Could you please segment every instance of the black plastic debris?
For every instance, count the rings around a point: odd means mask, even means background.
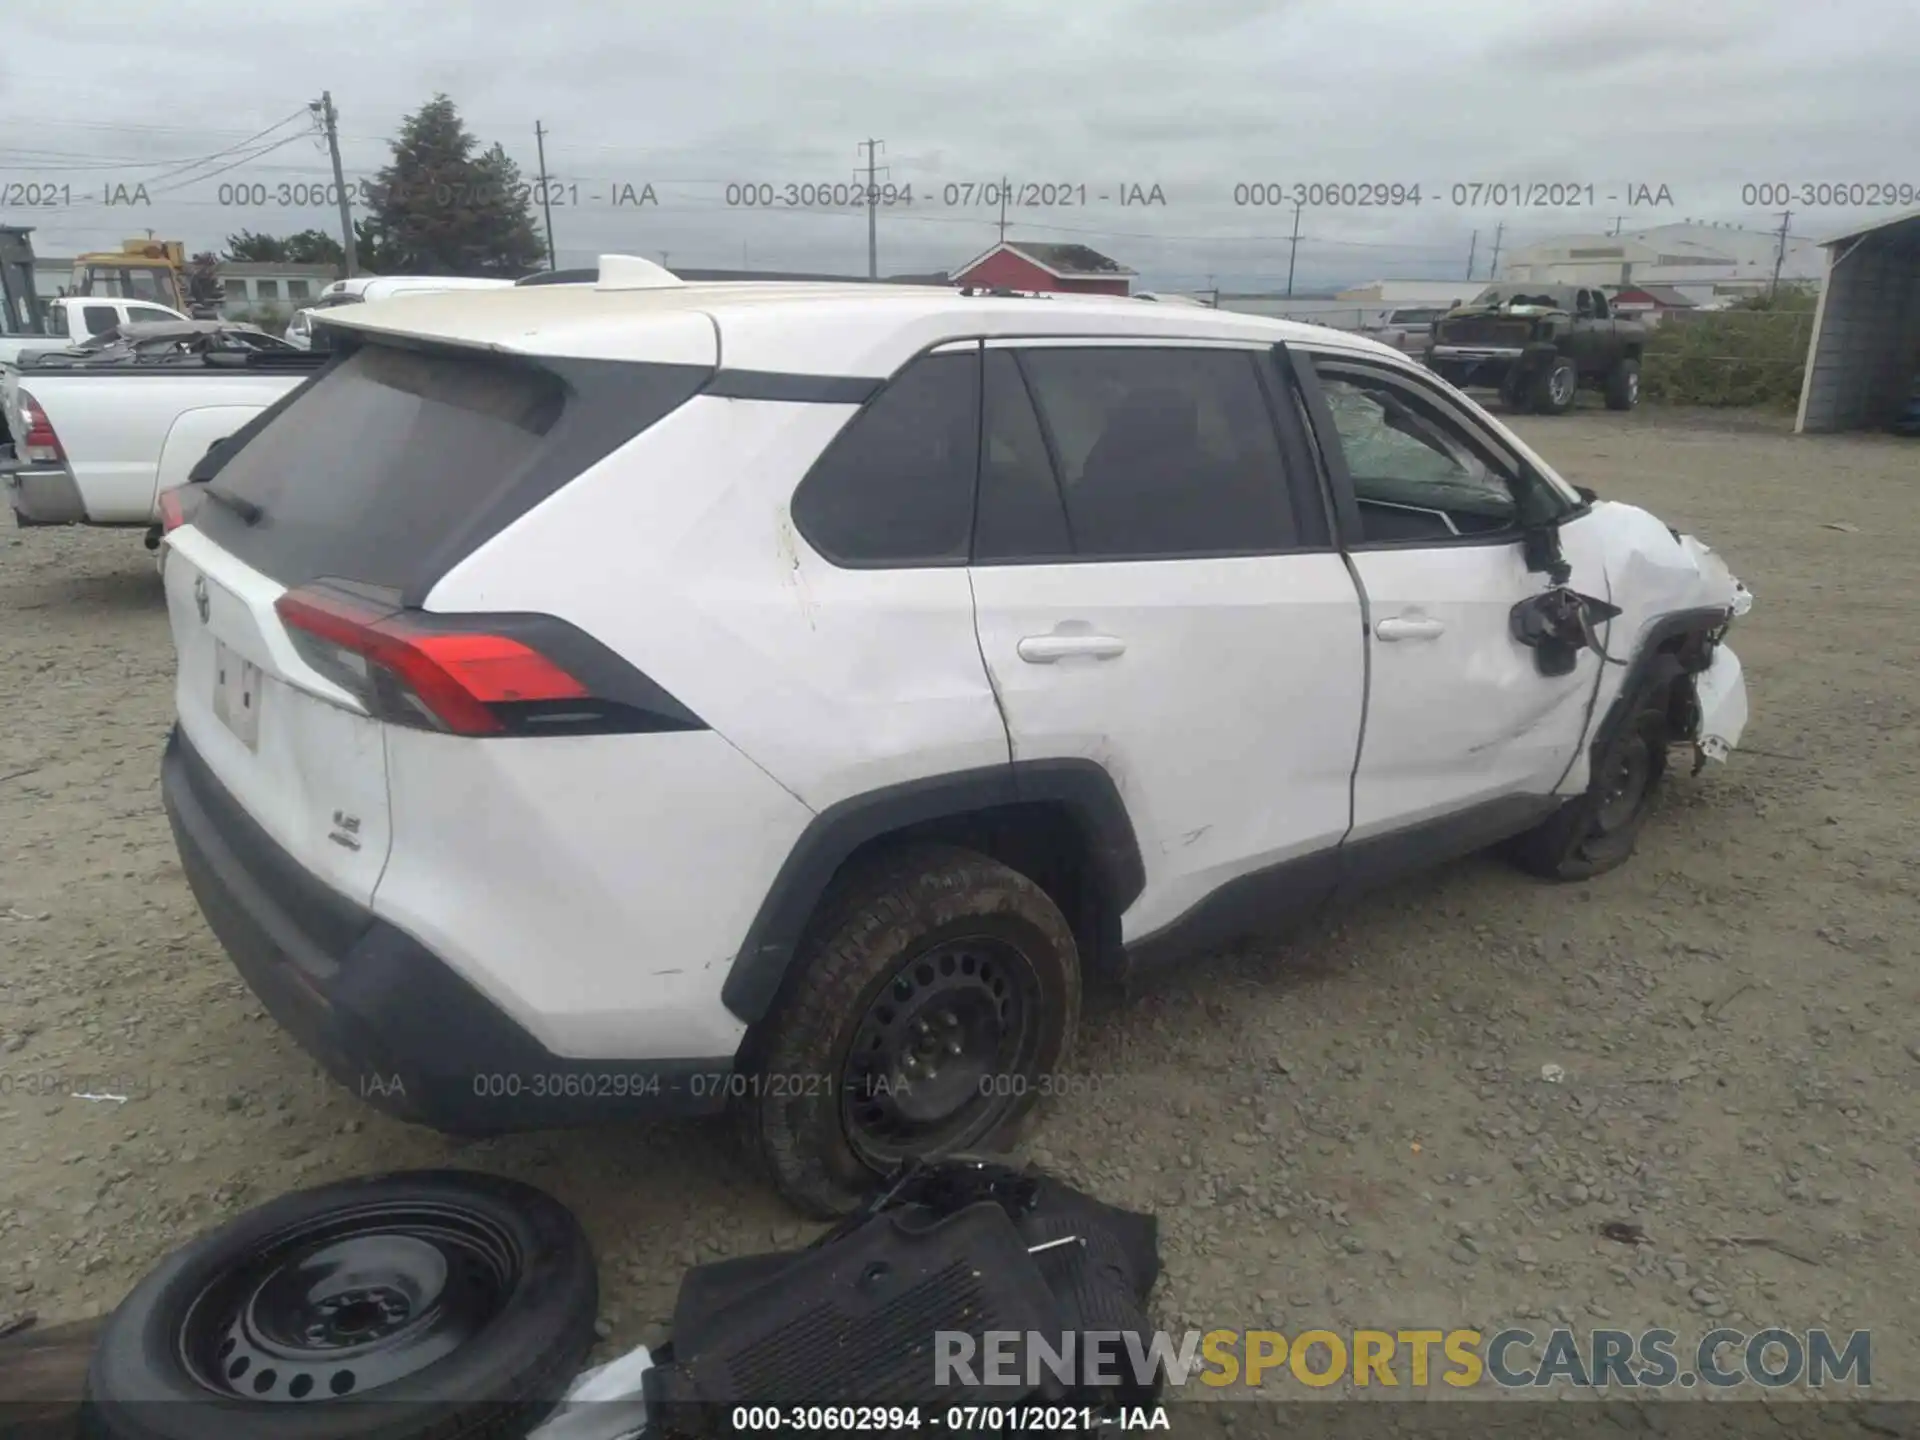
[[[693,1268],[683,1277],[669,1346],[657,1352],[646,1378],[646,1404],[657,1435],[677,1437],[726,1435],[735,1406],[919,1408],[924,1418],[957,1407],[1042,1403],[1102,1411],[1155,1402],[1164,1378],[1140,1362],[1151,1354],[1146,1299],[1160,1272],[1155,1219],[1107,1205],[1053,1178],[983,1160],[947,1160],[903,1168],[868,1204],[801,1251],[745,1257]]]

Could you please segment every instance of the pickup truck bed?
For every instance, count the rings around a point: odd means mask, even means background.
[[[43,369],[0,364],[0,484],[19,525],[149,526],[157,520],[157,497],[162,490],[181,483],[212,443],[228,436],[317,371],[327,357],[296,352],[288,355],[210,357],[165,365]]]

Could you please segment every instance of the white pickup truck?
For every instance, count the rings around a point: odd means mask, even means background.
[[[201,362],[160,366],[44,368],[0,365],[0,486],[19,526],[72,525],[151,527],[157,523],[159,493],[183,482],[212,444],[232,434],[313,374],[326,357],[295,352],[291,354],[203,356]]]
[[[156,303],[105,296],[68,296],[45,301],[46,335],[0,335],[0,362],[16,362],[23,354],[71,347],[125,323],[152,323],[187,320],[187,315]]]

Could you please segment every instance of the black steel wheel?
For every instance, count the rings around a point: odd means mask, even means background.
[[[742,1058],[749,1075],[736,1112],[748,1147],[793,1207],[822,1219],[846,1214],[901,1160],[991,1149],[1036,1105],[1069,1060],[1082,989],[1074,934],[1055,902],[1032,879],[987,856],[949,845],[916,844],[860,862],[839,878],[814,922],[772,1012],[750,1037]]]
[[[1506,854],[1523,869],[1546,878],[1567,881],[1591,878],[1621,865],[1631,856],[1665,774],[1668,735],[1664,686],[1645,694],[1624,728],[1597,761],[1586,792],[1561,807],[1538,826],[1507,843]]]
[[[592,1344],[598,1296],[592,1258],[576,1221],[558,1202],[532,1187],[486,1175],[426,1172],[363,1179],[279,1198],[174,1252],[127,1297],[105,1326],[88,1376],[85,1422],[89,1434],[121,1440],[179,1440],[215,1433],[245,1440],[382,1440],[520,1433],[564,1392]]]
[[[842,1120],[851,1146],[865,1163],[882,1171],[912,1155],[951,1153],[998,1129],[1018,1098],[1013,1092],[1030,1072],[1040,1043],[1038,1016],[1044,987],[1032,961],[1019,948],[1001,939],[980,935],[941,943],[902,961],[868,1006],[854,1032],[841,1077]]]
[[[421,1372],[482,1333],[501,1311],[521,1277],[525,1258],[511,1235],[483,1216],[455,1208],[400,1202],[374,1203],[312,1218],[213,1278],[187,1309],[179,1338],[182,1364],[189,1375],[214,1394],[273,1402],[313,1403],[378,1389]]]

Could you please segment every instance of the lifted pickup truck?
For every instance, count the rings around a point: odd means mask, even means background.
[[[1609,409],[1628,410],[1638,404],[1640,362],[1648,333],[1643,323],[1613,315],[1605,297],[1598,289],[1520,284],[1492,285],[1469,303],[1449,311],[1434,323],[1424,358],[1429,368],[1453,385],[1497,388],[1506,407],[1556,415],[1571,409],[1581,384],[1601,386]]]

